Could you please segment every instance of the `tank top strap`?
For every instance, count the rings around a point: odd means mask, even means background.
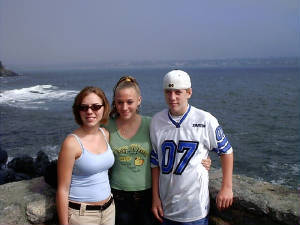
[[[84,151],[84,148],[82,143],[80,139],[77,135],[72,133],[71,135],[75,137],[78,143],[80,144],[82,151]]]
[[[99,129],[102,133],[104,137],[106,143],[109,147],[109,144],[106,136],[102,128],[100,126]]]

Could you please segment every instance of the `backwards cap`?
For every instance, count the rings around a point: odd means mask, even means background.
[[[163,79],[163,88],[166,89],[186,89],[191,88],[191,83],[190,76],[185,72],[181,70],[172,70],[165,75]]]

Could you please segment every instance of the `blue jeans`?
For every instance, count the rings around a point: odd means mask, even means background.
[[[162,225],[208,225],[208,216],[206,217],[195,221],[189,222],[178,222],[166,219],[165,217],[163,220],[163,221]]]
[[[151,211],[152,201],[152,193],[151,189],[146,190],[142,191],[124,191],[120,190],[112,189],[112,192],[114,196],[116,207],[116,225],[153,225],[158,224],[153,215]]]

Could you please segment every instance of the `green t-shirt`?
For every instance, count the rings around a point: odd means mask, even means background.
[[[149,129],[151,119],[150,117],[142,116],[142,121],[140,126],[135,136],[129,139],[126,139],[121,136],[117,130],[116,121],[110,118],[108,125],[106,127],[110,133],[110,145],[115,157],[115,162],[111,170],[110,183],[112,188],[120,190],[129,191],[136,191],[145,190],[151,188],[151,179],[150,156],[152,147],[150,138]]]

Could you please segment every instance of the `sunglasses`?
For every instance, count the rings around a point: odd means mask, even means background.
[[[102,105],[98,104],[87,105],[83,104],[78,106],[78,110],[81,111],[87,112],[89,109],[90,107],[92,111],[97,111],[101,109],[103,105],[104,107],[103,103]]]

